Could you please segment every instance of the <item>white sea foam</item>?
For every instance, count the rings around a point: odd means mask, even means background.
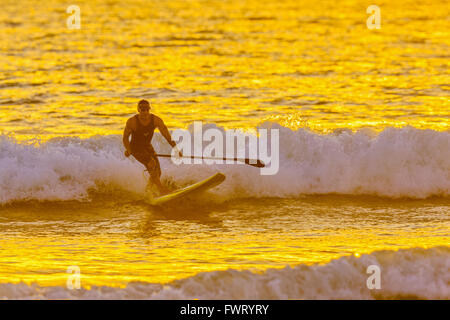
[[[404,197],[421,198],[450,195],[450,133],[412,128],[388,128],[379,133],[363,130],[353,133],[347,130],[324,135],[301,129],[294,131],[272,123],[264,123],[265,127],[280,129],[280,169],[276,175],[268,176],[261,175],[259,169],[245,165],[216,164],[212,165],[174,165],[169,159],[162,159],[163,177],[175,180],[180,185],[188,184],[220,170],[227,175],[227,180],[214,191],[225,198],[250,197],[296,197],[303,194],[323,194],[332,193],[357,195],[364,194],[391,197]],[[0,139],[0,203],[30,200],[87,200],[90,191],[101,191],[106,188],[123,190],[139,194],[144,192],[146,183],[142,174],[143,166],[135,161],[124,157],[120,136],[99,136],[87,139],[69,138],[54,139],[39,145],[29,145],[18,142],[3,135]],[[154,139],[155,149],[163,153],[170,153],[170,149],[158,133]]]
[[[406,299],[450,299],[450,247],[436,247],[429,249],[416,248],[393,251],[380,251],[358,257],[348,256],[333,260],[323,265],[301,265],[279,269],[269,269],[259,274],[248,271],[229,270],[200,273],[192,277],[175,281],[165,285],[137,282],[129,283],[124,289],[104,286],[87,289],[71,290],[60,286],[42,287],[36,284],[31,285],[6,283],[0,284],[0,299]],[[368,275],[367,268],[372,264],[380,267],[381,289],[368,289],[367,284]]]

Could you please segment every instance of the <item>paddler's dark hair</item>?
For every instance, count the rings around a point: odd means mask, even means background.
[[[151,107],[149,102],[147,100],[143,99],[139,101],[138,104],[138,109],[142,106],[148,106],[149,108]]]
[[[147,100],[143,99],[142,100],[138,102],[138,110],[140,113],[140,109],[143,107],[148,107],[149,111],[152,107],[152,105]]]

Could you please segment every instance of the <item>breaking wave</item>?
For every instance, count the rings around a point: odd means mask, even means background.
[[[213,191],[225,199],[245,197],[297,197],[304,194],[327,194],[372,195],[395,198],[399,197],[422,198],[450,195],[450,133],[430,130],[421,130],[410,127],[400,128],[388,128],[378,133],[368,130],[353,131],[343,130],[328,134],[320,134],[304,129],[292,130],[273,123],[264,123],[265,128],[279,129],[279,171],[273,175],[261,175],[261,170],[244,164],[238,165],[225,164],[175,165],[168,159],[161,159],[163,179],[175,181],[180,186],[194,182],[218,171],[224,172],[228,179]],[[88,200],[91,191],[117,190],[140,194],[144,192],[146,183],[142,165],[124,156],[120,135],[110,135],[84,139],[67,137],[54,139],[38,144],[20,143],[8,136],[0,136],[0,203],[34,200],[43,201],[78,200]],[[161,136],[156,134],[153,142],[157,151],[168,154],[170,149]],[[216,126],[209,124],[208,128]]]
[[[138,282],[129,283],[124,289],[104,286],[98,287],[94,286],[89,289],[70,290],[61,286],[42,287],[36,284],[31,285],[6,283],[0,284],[0,299],[267,299],[450,299],[450,247],[437,247],[429,249],[417,248],[394,251],[379,251],[357,257],[353,256],[342,257],[322,265],[301,265],[279,269],[269,269],[260,274],[247,271],[230,270],[199,273],[192,277],[172,282],[164,285]],[[380,288],[369,289],[367,283],[372,273],[366,272],[371,265],[379,266]]]

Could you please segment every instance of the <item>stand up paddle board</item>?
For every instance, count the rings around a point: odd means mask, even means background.
[[[151,205],[156,206],[160,206],[176,200],[178,200],[186,197],[203,192],[220,184],[225,180],[225,175],[221,173],[217,173],[212,176],[204,180],[198,182],[194,184],[181,189],[175,191],[166,195],[150,199],[149,198],[147,202]]]

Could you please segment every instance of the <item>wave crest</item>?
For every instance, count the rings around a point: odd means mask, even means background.
[[[123,289],[104,286],[87,289],[71,290],[59,286],[41,287],[36,284],[0,284],[0,298],[7,299],[202,299],[259,299],[263,300],[274,299],[450,299],[450,247],[437,247],[429,249],[417,248],[394,251],[379,251],[363,255],[359,258],[352,256],[343,257],[322,265],[301,265],[279,269],[269,269],[259,274],[248,271],[229,270],[200,273],[192,277],[172,282],[166,285],[136,282],[130,283]],[[372,264],[380,267],[381,289],[368,289],[367,280],[369,276],[366,269]]]
[[[379,133],[363,130],[354,133],[348,130],[343,130],[330,134],[319,134],[304,129],[292,130],[273,123],[265,123],[264,127],[280,129],[280,168],[277,174],[270,176],[261,175],[259,169],[244,165],[176,165],[166,159],[161,159],[163,178],[174,180],[180,185],[190,183],[218,171],[224,172],[229,179],[215,190],[225,198],[254,197],[297,197],[303,194],[328,194],[375,195],[389,197],[402,197],[421,198],[450,195],[450,133],[412,128],[388,128]],[[91,190],[99,191],[110,188],[143,194],[146,183],[142,173],[143,165],[124,157],[121,137],[117,135],[92,137],[87,139],[71,138],[53,139],[38,145],[27,145],[5,136],[0,136],[0,203],[32,200],[49,201],[72,200],[87,200]],[[160,134],[156,134],[153,142],[157,151],[169,153],[169,149]]]

